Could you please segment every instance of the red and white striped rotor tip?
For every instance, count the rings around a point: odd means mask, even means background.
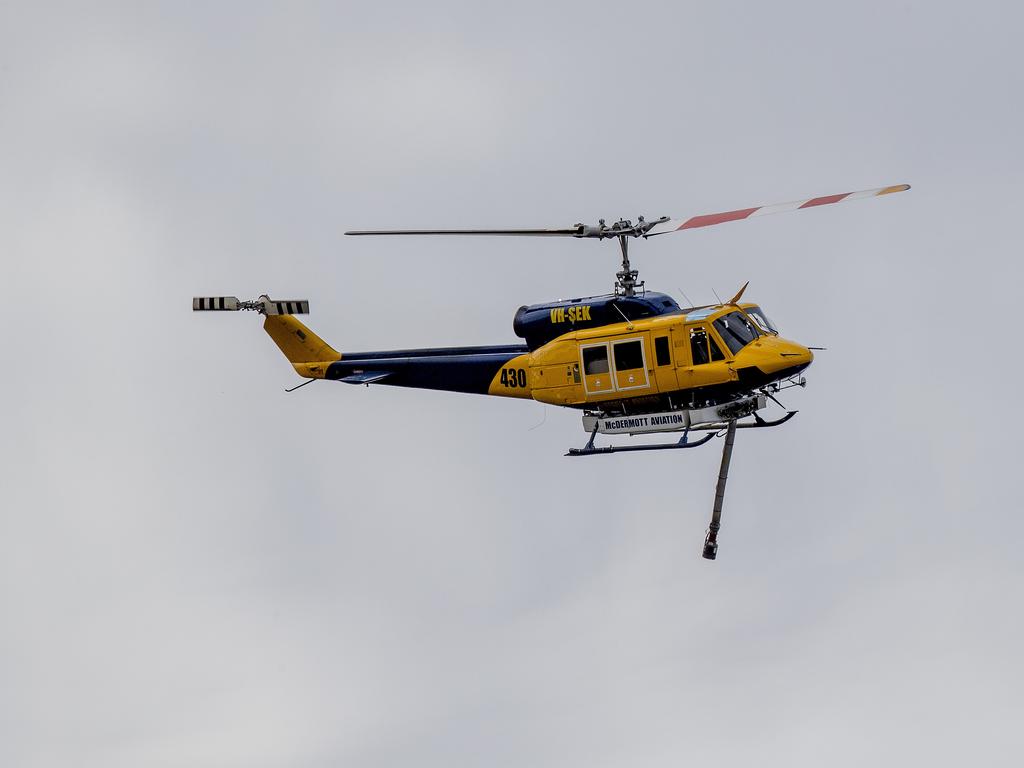
[[[761,206],[718,213],[695,216],[687,219],[670,219],[651,228],[648,235],[658,235],[678,231],[708,226],[765,215],[792,211],[864,198],[872,197],[909,190],[911,185],[901,184],[874,189],[844,193],[779,204]]]

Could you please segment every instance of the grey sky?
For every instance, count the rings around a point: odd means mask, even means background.
[[[1024,743],[1019,476],[1015,294],[1020,281],[1022,14],[1015,3],[838,3],[446,4],[76,4],[0,4],[0,261],[4,288],[0,522],[0,762],[6,766],[562,766],[1018,764]],[[783,429],[738,437],[717,563],[700,559],[720,445],[684,454],[563,459],[584,437],[577,415],[527,403],[436,393],[318,384],[285,396],[296,377],[252,316],[191,316],[192,294],[309,297],[310,325],[340,350],[513,341],[511,318],[519,304],[609,290],[616,261],[614,245],[572,241],[343,239],[345,228],[444,226],[562,226],[603,216],[682,216],[903,182],[915,187],[906,194],[654,239],[634,249],[647,286],[702,301],[744,283],[792,339],[829,346],[808,372],[809,388],[786,399],[802,413]]]

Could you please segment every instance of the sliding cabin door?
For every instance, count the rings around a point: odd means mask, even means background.
[[[580,344],[581,363],[586,396],[613,393],[615,389],[614,381],[611,371],[609,351],[609,345],[606,341],[600,343]]]
[[[604,342],[585,343],[580,345],[580,360],[586,397],[611,394],[620,392],[627,397],[646,393],[652,390],[650,363],[651,359],[647,338],[642,335]]]
[[[635,390],[644,390],[649,388],[649,383],[647,365],[647,356],[643,337],[635,337],[611,342],[616,387],[619,391],[628,392]]]

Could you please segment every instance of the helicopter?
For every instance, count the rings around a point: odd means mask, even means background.
[[[347,231],[348,236],[514,236],[617,240],[622,258],[612,293],[521,306],[513,317],[513,331],[522,341],[517,344],[409,349],[354,353],[338,351],[295,317],[310,313],[308,300],[277,300],[265,295],[249,302],[230,296],[193,298],[193,311],[254,311],[264,316],[265,330],[305,382],[287,392],[321,379],[357,385],[388,385],[523,399],[579,410],[588,439],[583,447],[570,449],[566,456],[579,457],[626,452],[696,448],[719,436],[725,437],[712,514],[701,556],[716,560],[723,505],[736,430],[778,427],[798,413],[784,408],[776,395],[787,389],[807,386],[803,374],[819,349],[785,339],[758,303],[741,301],[749,282],[728,300],[711,305],[682,307],[668,294],[647,290],[629,259],[629,242],[680,231],[909,190],[907,183],[879,188],[690,217],[605,221],[558,229],[443,229]],[[672,442],[597,446],[597,434],[633,437],[660,433],[683,433]],[[785,412],[770,420],[760,414],[771,402]]]

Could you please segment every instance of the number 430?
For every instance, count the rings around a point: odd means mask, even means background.
[[[512,368],[506,369],[502,368],[500,380],[502,385],[511,388],[526,388],[527,379],[525,370]]]

